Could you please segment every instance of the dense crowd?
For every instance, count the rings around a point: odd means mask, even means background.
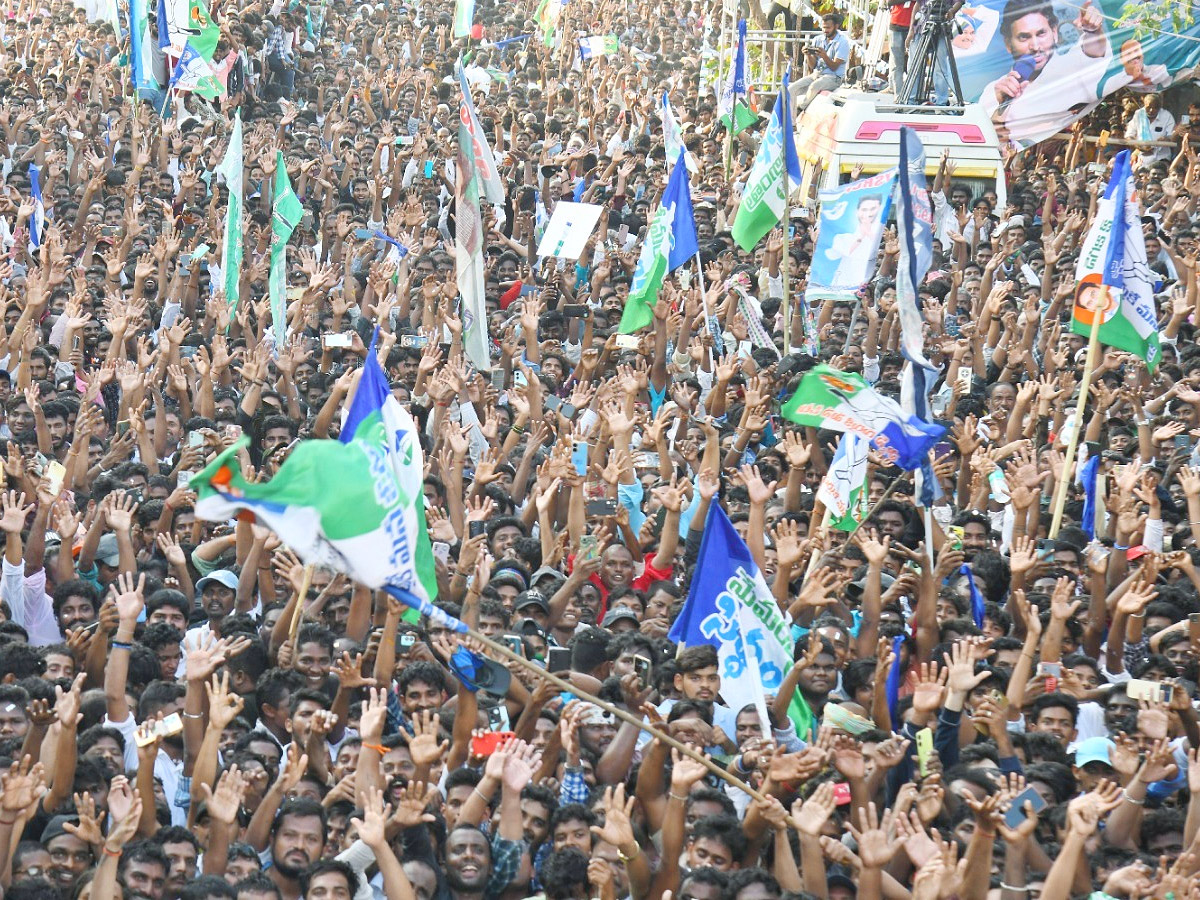
[[[453,38],[453,3],[213,5],[224,97],[130,97],[128,54],[101,10],[15,0],[1,26],[0,124],[7,142],[0,212],[4,439],[0,666],[0,885],[5,899],[560,900],[814,900],[1062,900],[1096,891],[1120,900],[1198,897],[1200,797],[1200,555],[1198,280],[1200,108],[1180,127],[1153,94],[1144,114],[1176,149],[1141,146],[1134,171],[1161,316],[1164,362],[1152,375],[1136,356],[1106,349],[1081,422],[1071,419],[1087,341],[1068,329],[1077,253],[1106,179],[1080,129],[1008,160],[1008,204],[955,178],[955,159],[943,156],[935,183],[935,262],[922,290],[927,354],[941,372],[932,406],[948,432],[932,463],[942,489],[927,526],[911,476],[872,453],[866,490],[873,513],[855,533],[824,527],[813,501],[840,435],[792,425],[779,410],[814,357],[898,395],[897,236],[886,234],[877,271],[855,302],[824,302],[806,327],[800,300],[815,238],[803,220],[743,253],[729,235],[763,123],[726,145],[712,86],[697,87],[720,37],[715,4],[570,0],[546,41],[532,5],[479,3],[472,39]],[[696,750],[757,791],[756,799],[656,737],[337,573],[306,567],[271,531],[249,520],[200,521],[188,479],[244,434],[246,478],[269,480],[301,440],[335,438],[376,328],[380,363],[423,432],[426,512],[442,610]],[[796,660],[767,713],[724,704],[717,649],[667,639],[688,594],[710,505],[723,506],[789,619]],[[466,363],[454,254],[459,55],[505,187],[504,203],[484,207],[490,374]],[[700,261],[667,277],[646,329],[625,338],[616,329],[667,173],[659,100],[668,91],[690,152]],[[235,309],[222,291],[223,160],[236,108],[245,124],[246,245]],[[276,159],[283,159],[304,211],[286,254],[288,340],[275,346],[267,295]],[[1072,428],[1100,459],[1098,537],[1088,539],[1082,490],[1069,486],[1064,527],[1049,541],[1050,504]],[[601,204],[605,212],[577,263],[536,256],[537,241],[560,200]],[[835,19],[819,59],[810,52],[799,106],[847,68]],[[616,34],[617,51],[579,63],[579,37]],[[796,334],[783,341],[785,253]],[[797,691],[810,715],[798,726],[787,710]],[[153,47],[161,85],[172,63]],[[36,163],[45,218],[30,189]]]

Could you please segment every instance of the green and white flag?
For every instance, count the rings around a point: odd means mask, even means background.
[[[675,118],[670,102],[668,93],[664,92],[662,98],[661,115],[662,119],[666,161],[668,168],[672,167],[682,154],[689,172],[694,175],[698,174],[699,168],[696,161],[685,145],[682,130]]]
[[[789,188],[797,187],[801,180],[801,170],[796,152],[788,89],[789,74],[785,73],[772,115],[752,167],[732,228],[732,237],[745,251],[751,251],[760,239],[780,222],[785,213]]]
[[[1096,217],[1081,247],[1076,271],[1077,287],[1071,326],[1074,333],[1089,337],[1096,312],[1101,316],[1097,339],[1102,343],[1135,354],[1144,360],[1152,373],[1161,361],[1161,346],[1152,272],[1149,268],[1138,202],[1132,196],[1129,150],[1124,150],[1115,158],[1112,178],[1103,198],[1098,201]]]
[[[746,76],[746,21],[743,19],[738,21],[738,39],[727,77],[718,92],[718,117],[727,130],[736,135],[757,122],[757,114],[747,105],[746,98],[749,87]]]
[[[344,420],[340,440],[310,440],[300,442],[268,483],[250,483],[243,478],[236,454],[247,442],[244,438],[193,477],[191,484],[197,492],[196,515],[211,522],[248,514],[277,533],[302,561],[335,570],[372,589],[383,589],[436,622],[463,632],[463,625],[433,605],[437,592],[436,572],[423,512],[423,460],[416,423],[391,394],[372,342],[358,388]],[[334,479],[338,489],[328,489]]]
[[[853,432],[844,432],[830,465],[818,489],[816,497],[830,513],[830,524],[838,530],[853,531],[865,515],[866,484],[869,442]]]
[[[243,128],[239,109],[236,113],[227,152],[218,169],[219,173],[224,177],[228,192],[228,200],[224,228],[222,264],[225,297],[230,311],[230,321],[235,318],[239,299],[240,277],[244,248],[242,217],[243,213],[243,182],[244,170],[243,147]]]
[[[457,0],[455,7],[453,26],[453,34],[456,39],[466,38],[470,36],[475,10],[475,0]]]
[[[685,264],[698,253],[698,243],[695,230],[695,222],[686,166],[677,163],[672,170],[659,207],[651,223],[636,265],[629,293],[619,326],[619,333],[630,334],[653,323],[653,309],[666,274]]]
[[[589,35],[578,39],[580,55],[580,60],[585,61],[595,58],[616,54],[619,49],[619,37],[615,34],[605,34],[603,35]]]
[[[277,151],[277,155],[272,216],[272,238],[270,251],[269,294],[274,336],[274,354],[278,355],[285,342],[287,330],[286,309],[286,245],[303,214],[303,207],[293,190],[287,174],[286,164],[282,151]]]

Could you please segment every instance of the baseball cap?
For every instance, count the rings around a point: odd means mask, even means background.
[[[845,866],[838,864],[831,864],[826,868],[827,887],[839,887],[849,890],[857,895],[857,887]]]
[[[1112,766],[1110,753],[1115,745],[1113,741],[1104,737],[1097,736],[1085,739],[1077,744],[1075,748],[1075,765],[1081,768],[1089,763],[1100,762],[1110,767]]]
[[[208,584],[213,583],[221,584],[231,590],[237,591],[239,577],[231,571],[224,569],[217,569],[198,581],[195,588],[196,592],[202,592]]]
[[[530,589],[518,594],[514,601],[513,606],[514,612],[531,606],[535,606],[547,615],[551,612],[547,599],[542,592],[535,589]]]
[[[602,627],[609,627],[613,625],[618,621],[625,619],[632,621],[636,627],[639,623],[638,617],[635,611],[628,607],[615,607],[607,612],[602,623]]]
[[[119,549],[116,534],[108,533],[102,536],[98,544],[95,556],[96,561],[108,566],[113,567],[119,565]]]
[[[861,599],[867,583],[867,576],[865,576],[847,585],[845,590],[848,597],[852,599]],[[881,573],[881,591],[885,591],[893,585],[896,578],[886,573]]]

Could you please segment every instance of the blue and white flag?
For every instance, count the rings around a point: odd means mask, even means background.
[[[686,148],[683,138],[682,131],[674,115],[670,102],[668,92],[662,94],[661,111],[666,161],[669,169],[674,166],[682,153],[689,173],[697,174],[699,170],[697,162]]]
[[[40,171],[37,166],[31,163],[29,169],[29,174],[31,197],[34,209],[29,222],[30,236],[30,247],[34,249],[39,248],[43,241],[45,232],[46,214],[40,183]]]
[[[738,39],[730,69],[724,82],[720,87],[718,99],[718,116],[727,129],[735,135],[755,122],[757,117],[747,104],[745,100],[748,89],[746,74],[746,45],[747,23],[741,18],[738,22]]]
[[[479,176],[482,193],[487,202],[493,204],[503,204],[506,196],[492,150],[486,140],[486,135],[477,115],[461,57],[455,62],[455,73],[459,82],[462,98],[460,109],[460,125],[459,130],[460,140],[465,136],[469,136],[470,143],[468,148],[460,148],[460,153],[465,153],[469,161],[473,161],[475,173]],[[461,178],[465,175],[460,172],[457,177]]]
[[[377,239],[390,246],[387,256],[387,260],[391,262],[398,263],[409,255],[410,251],[409,247],[397,239],[393,238],[380,229],[374,229],[371,233]]]
[[[686,602],[669,633],[667,639],[686,647],[708,644],[717,648],[721,695],[728,707],[736,711],[752,704],[758,708],[762,723],[768,722],[765,693],[777,693],[793,661],[794,644],[791,631],[751,553],[718,503],[710,504],[695,570]]]
[[[130,33],[130,49],[129,54],[132,82],[135,93],[146,91],[158,91],[159,85],[153,73],[153,37],[149,30],[148,7],[147,0],[130,0],[129,5]]]
[[[964,564],[960,568],[960,574],[966,577],[970,597],[972,618],[976,626],[982,629],[985,611],[985,600],[977,586],[970,565]]]
[[[811,303],[827,299],[854,299],[861,287],[873,276],[884,225],[889,216],[898,170],[893,168],[872,176],[819,193],[820,221],[817,241],[809,273],[807,292]]]
[[[902,677],[901,650],[904,642],[905,634],[899,634],[892,640],[892,651],[894,658],[889,670],[885,686],[885,694],[890,712],[891,724],[893,731],[899,731],[897,727],[899,720],[898,710],[900,682]]]
[[[939,373],[926,356],[924,350],[924,321],[919,290],[932,261],[932,208],[925,173],[925,150],[915,132],[906,126],[900,128],[899,202],[897,212],[897,226],[900,248],[896,286],[898,315],[901,326],[901,351],[906,361],[901,377],[901,405],[905,412],[923,421],[929,421],[928,396]],[[919,505],[929,509],[941,491],[927,459],[922,462],[916,477]]]

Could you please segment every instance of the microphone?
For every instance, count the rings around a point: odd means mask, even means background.
[[[1023,84],[1028,82],[1036,70],[1036,61],[1034,55],[1026,54],[1019,57],[1015,60],[1011,71],[1017,78],[1018,82]],[[1015,98],[1009,98],[999,105],[999,112],[1003,113]]]

